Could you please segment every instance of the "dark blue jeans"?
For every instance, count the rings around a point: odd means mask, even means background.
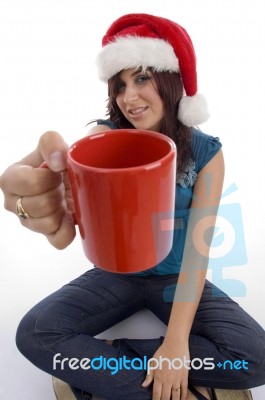
[[[151,390],[140,387],[147,373],[143,368],[120,369],[115,375],[110,368],[87,368],[86,358],[92,360],[101,356],[108,360],[112,358],[117,360],[122,358],[144,360],[152,357],[164,338],[144,339],[116,339],[111,346],[94,337],[109,328],[140,310],[149,309],[162,321],[167,324],[169,319],[172,303],[163,297],[164,289],[177,283],[178,275],[158,276],[143,276],[112,274],[95,268],[87,272],[38,303],[22,320],[17,330],[17,345],[22,354],[40,369],[65,381],[73,387],[77,398],[81,400],[86,398],[85,392],[95,393],[107,399],[120,400],[151,400]],[[215,367],[211,369],[199,368],[200,363],[198,359],[189,374],[189,384],[208,387],[239,389],[255,387],[265,384],[265,332],[241,307],[212,284],[206,281],[201,300],[195,317],[190,336],[190,350],[191,360],[199,358],[201,360],[208,358],[214,359]],[[69,360],[62,361],[63,357]],[[83,363],[81,368],[80,359]]]

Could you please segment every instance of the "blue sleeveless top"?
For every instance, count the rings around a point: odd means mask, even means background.
[[[185,240],[187,229],[189,214],[192,200],[194,184],[198,174],[203,167],[212,159],[222,146],[218,138],[206,134],[195,128],[192,128],[192,148],[195,161],[191,160],[184,173],[177,177],[176,194],[174,220],[174,228],[173,245],[171,250],[167,257],[161,262],[155,266],[145,271],[136,273],[135,275],[163,275],[178,274],[181,268],[181,264],[183,255]],[[112,129],[117,129],[114,123],[108,120],[97,120],[98,125],[104,125],[109,127]],[[164,218],[172,218],[172,214],[171,216],[164,216]]]

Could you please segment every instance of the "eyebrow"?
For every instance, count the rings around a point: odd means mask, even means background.
[[[132,77],[143,71],[143,68],[139,67],[136,71],[131,74]]]
[[[139,67],[139,68],[135,70],[135,71],[131,73],[130,77],[133,77],[139,73],[144,71],[142,67]],[[119,77],[121,83],[122,82],[124,81],[120,78],[122,77]],[[147,67],[145,71],[148,71],[148,69]]]

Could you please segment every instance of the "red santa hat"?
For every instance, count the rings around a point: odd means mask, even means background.
[[[205,122],[208,118],[208,114],[207,105],[204,97],[197,92],[196,58],[192,42],[188,34],[183,27],[174,22],[164,18],[145,14],[129,14],[121,17],[112,23],[102,40],[102,48],[96,60],[100,79],[106,82],[113,76],[124,69],[139,68],[145,69],[151,67],[156,71],[167,71],[180,73],[184,87],[185,93],[180,102],[179,109],[178,118],[185,126],[193,126]]]

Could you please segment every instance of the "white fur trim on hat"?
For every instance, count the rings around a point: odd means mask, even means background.
[[[136,68],[136,69],[141,67],[144,69],[151,67],[158,71],[164,71],[179,72],[179,65],[178,60],[171,45],[164,40],[155,38],[147,38],[136,36],[127,36],[125,37],[117,38],[115,42],[112,42],[103,47],[96,60],[100,80],[107,82],[112,76],[125,69]]]
[[[201,94],[197,93],[193,96],[183,96],[180,102],[179,106],[178,119],[185,125],[189,127],[195,126],[200,124],[206,121],[209,117],[209,113],[207,107],[207,103],[204,96]]]

